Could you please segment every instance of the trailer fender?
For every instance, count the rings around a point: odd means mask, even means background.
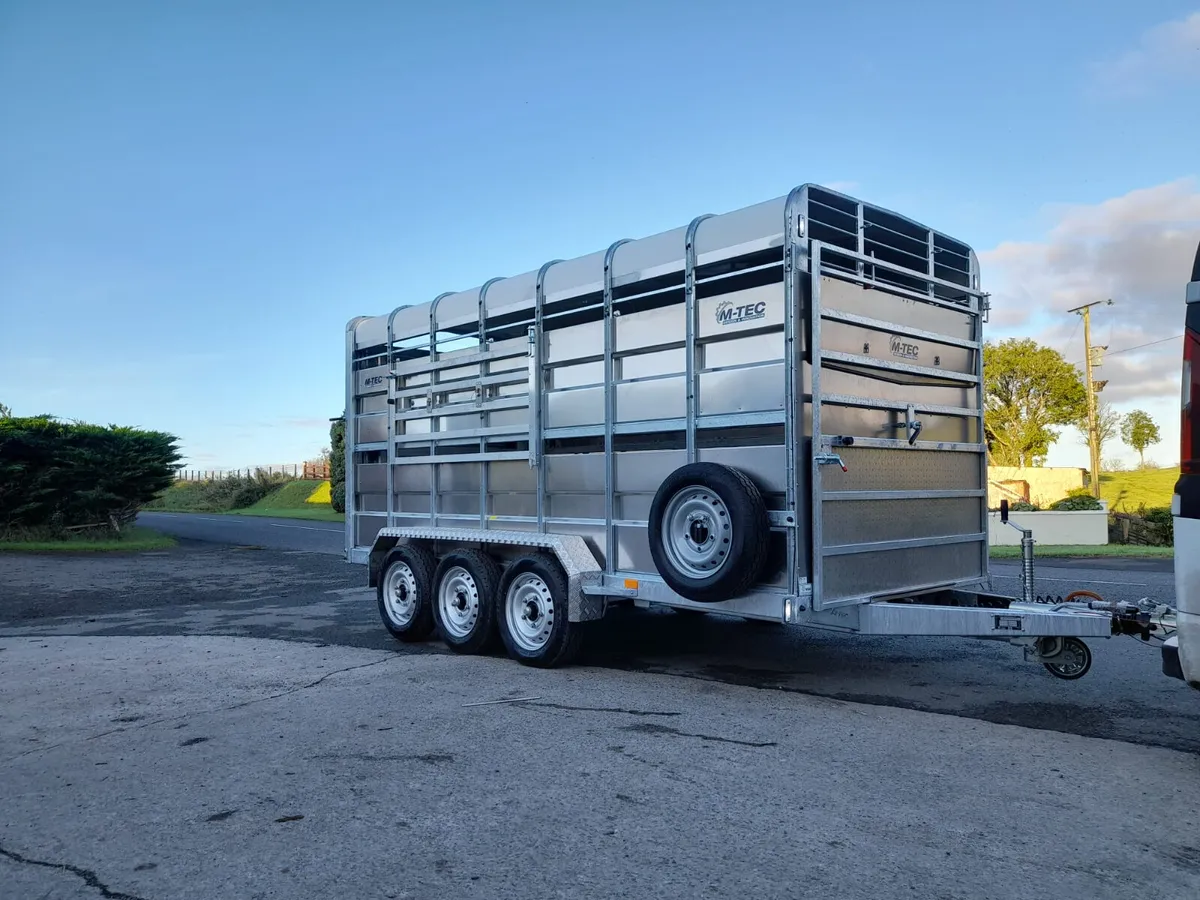
[[[376,538],[368,557],[368,586],[374,589],[378,586],[384,563],[388,555],[398,542],[398,538],[381,536]]]

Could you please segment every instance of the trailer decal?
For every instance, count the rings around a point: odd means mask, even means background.
[[[762,301],[755,303],[736,306],[729,301],[723,301],[717,306],[716,313],[717,323],[723,326],[735,325],[754,320],[766,318],[766,303]]]
[[[919,359],[919,345],[903,341],[901,337],[893,335],[890,339],[890,351],[892,355],[901,358],[915,361]]]

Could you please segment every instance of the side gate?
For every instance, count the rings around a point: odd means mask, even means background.
[[[813,609],[819,610],[881,598],[909,596],[945,587],[980,582],[987,574],[986,450],[982,395],[982,327],[987,298],[978,291],[975,260],[968,248],[902,219],[873,225],[861,206],[836,245],[819,239],[832,231],[812,213],[809,281],[812,413],[811,508]],[[881,228],[889,233],[872,243]]]

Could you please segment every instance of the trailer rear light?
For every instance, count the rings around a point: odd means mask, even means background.
[[[1200,475],[1200,401],[1200,369],[1200,333],[1190,328],[1185,331],[1181,413],[1181,472],[1185,475]],[[1193,307],[1199,314],[1200,307]]]

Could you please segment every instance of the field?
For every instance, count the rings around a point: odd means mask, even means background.
[[[327,481],[300,481],[289,482],[248,508],[232,510],[229,514],[303,519],[310,520],[343,522],[345,517],[328,506],[329,487]]]
[[[146,506],[147,511],[192,512],[291,518],[342,522],[345,518],[329,506],[329,481],[305,480],[267,482],[256,479],[228,479],[223,481],[179,482],[173,485],[156,501]]]
[[[1101,498],[1109,502],[1109,508],[1115,511],[1134,512],[1142,506],[1149,508],[1170,506],[1174,487],[1179,475],[1178,467],[1162,469],[1101,473]]]

